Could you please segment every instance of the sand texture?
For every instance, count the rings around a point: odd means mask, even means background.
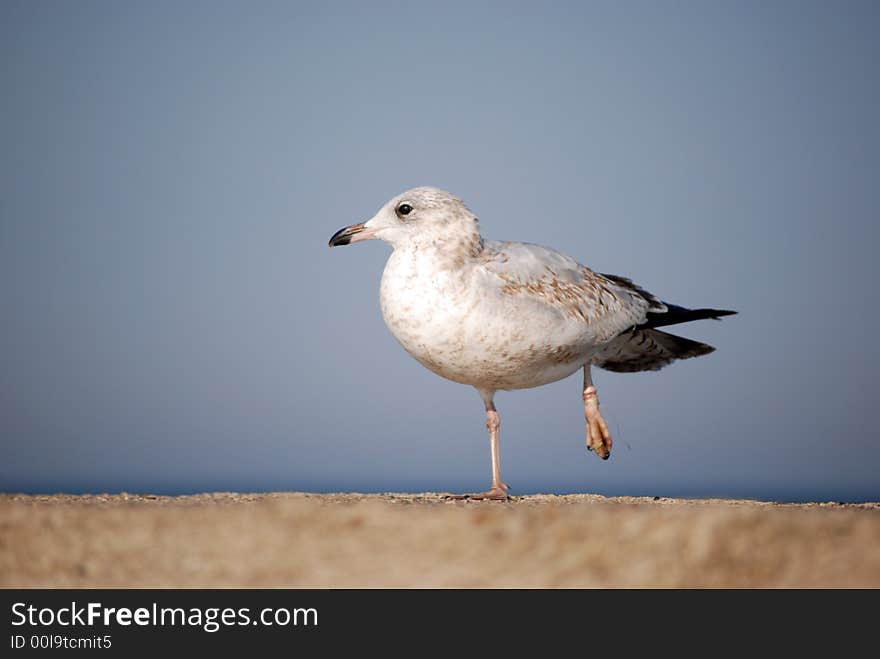
[[[509,503],[450,501],[441,494],[249,494],[219,493],[179,497],[143,495],[0,495],[0,587],[880,587],[880,504],[777,504],[749,501],[618,498],[584,495],[517,497]]]

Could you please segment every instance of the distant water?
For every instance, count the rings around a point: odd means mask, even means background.
[[[380,493],[385,492],[466,492],[484,489],[487,483],[425,482],[389,482],[385,484],[362,482],[329,483],[325,481],[306,481],[292,482],[270,481],[203,480],[187,483],[153,480],[120,481],[108,478],[100,480],[40,481],[36,480],[0,483],[0,492],[7,493],[42,494],[66,493],[71,494],[117,493],[121,492],[154,494],[172,496],[221,491],[228,492],[266,492],[283,491]],[[510,490],[513,495],[591,493],[606,496],[630,496],[686,498],[726,498],[798,503],[807,502],[829,502],[851,503],[880,501],[880,485],[875,489],[853,488],[784,488],[737,486],[718,487],[694,486],[672,486],[660,483],[616,488],[555,487],[546,483],[534,483]]]

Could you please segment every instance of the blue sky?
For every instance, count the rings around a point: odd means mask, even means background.
[[[596,386],[617,444],[608,463],[585,451],[578,376],[539,389],[499,394],[503,475],[514,491],[852,500],[880,498],[880,446],[875,418],[878,209],[880,170],[879,6],[872,2],[303,3],[281,2],[4,2],[0,10],[0,298],[4,320],[0,336],[0,491],[44,492],[256,490],[407,491],[484,489],[491,474],[481,401],[472,389],[439,379],[407,356],[381,323],[377,288],[389,247],[376,242],[328,251],[326,241],[336,228],[369,218],[389,197],[418,184],[455,191],[479,215],[485,237],[550,244],[598,271],[625,275],[672,303],[739,309],[737,318],[682,326],[679,333],[717,346],[716,354],[643,375],[597,373]]]

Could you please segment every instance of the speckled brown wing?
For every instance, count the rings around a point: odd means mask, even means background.
[[[621,289],[625,290],[628,294],[641,297],[648,304],[647,313],[654,313],[661,314],[667,312],[667,305],[658,297],[637,285],[630,279],[625,277],[603,273],[592,273],[597,277],[602,278],[611,282]]]
[[[625,278],[597,273],[582,265],[570,257],[555,250],[531,243],[486,241],[477,262],[496,279],[500,296],[525,298],[550,313],[560,314],[577,324],[588,326],[598,345],[613,339],[622,332],[646,322],[649,312],[663,312],[667,309],[660,299]]]
[[[545,311],[561,314],[577,325],[589,327],[595,345],[589,362],[610,371],[631,372],[660,369],[673,361],[707,354],[715,350],[711,346],[660,331],[655,327],[734,314],[732,310],[690,309],[666,303],[628,278],[593,271],[564,254],[542,246],[527,243],[487,241],[480,257],[486,270],[498,278],[500,294],[507,296],[524,296]]]

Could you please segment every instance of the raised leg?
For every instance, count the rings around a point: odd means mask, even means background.
[[[453,498],[481,500],[487,499],[494,500],[505,500],[509,498],[507,494],[508,485],[501,481],[499,436],[500,432],[500,417],[494,405],[494,391],[479,390],[483,399],[486,413],[486,425],[489,435],[492,466],[492,487],[485,492],[472,494],[457,495]]]
[[[612,446],[612,440],[606,423],[599,411],[599,404],[596,389],[591,380],[590,365],[586,364],[584,368],[584,387],[583,392],[584,410],[586,422],[586,449],[595,451],[600,458],[608,460]]]

